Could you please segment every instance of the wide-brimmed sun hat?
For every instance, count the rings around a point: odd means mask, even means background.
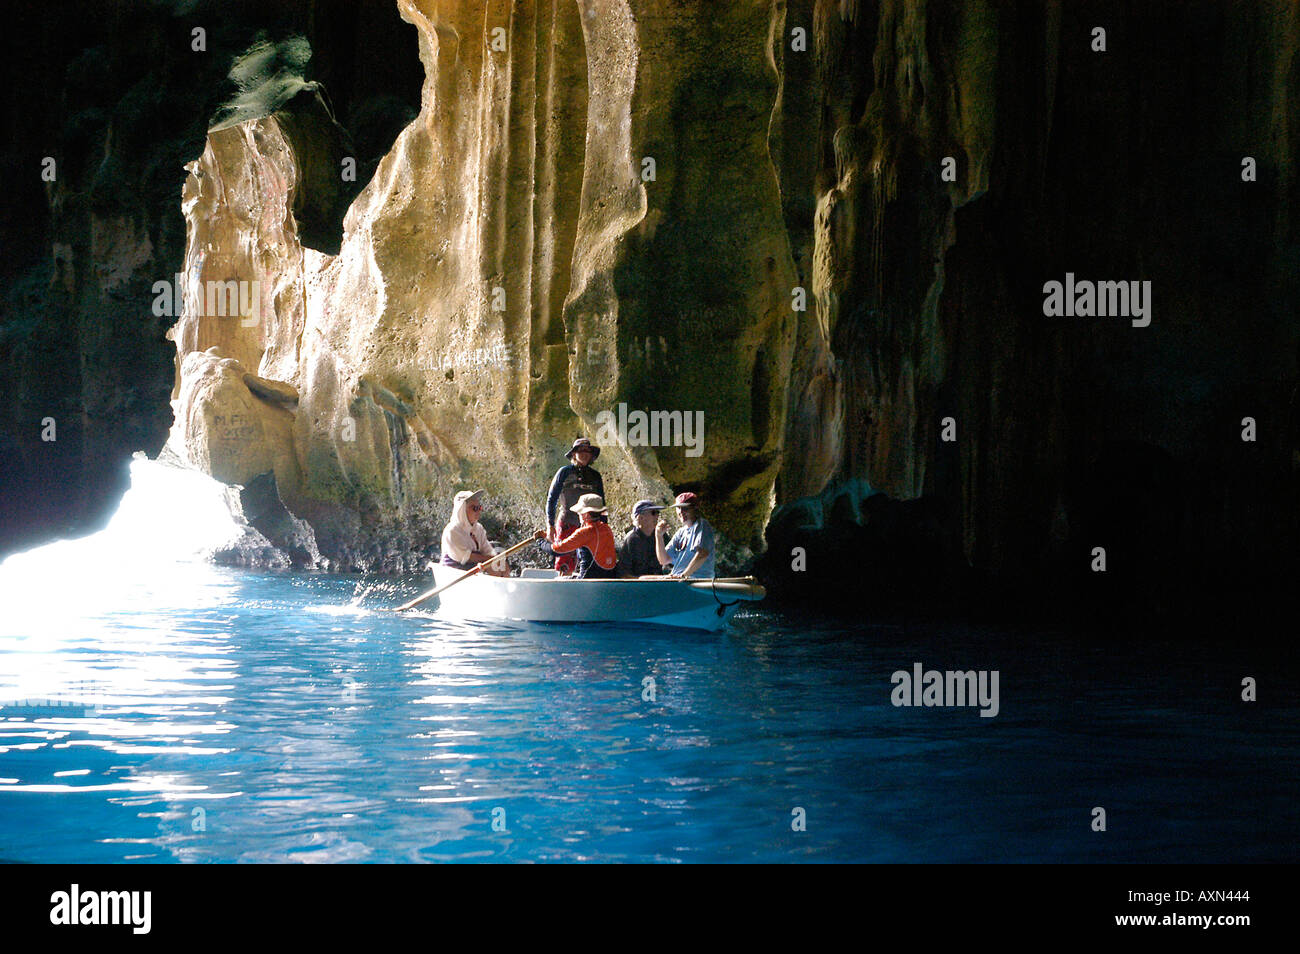
[[[598,458],[601,450],[599,446],[592,445],[588,439],[584,438],[578,438],[574,442],[571,448],[565,455],[567,458],[572,459],[573,455],[579,451],[584,450],[590,453],[592,461]]]
[[[584,494],[579,499],[577,503],[571,509],[573,513],[582,514],[588,512],[594,512],[603,513],[608,510],[603,499],[599,494]]]

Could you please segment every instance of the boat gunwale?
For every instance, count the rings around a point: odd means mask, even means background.
[[[498,582],[531,583],[559,582],[576,583],[649,583],[657,582],[697,584],[749,584],[759,586],[763,585],[754,576],[740,577],[671,578],[667,576],[650,576],[589,579],[576,579],[564,576],[548,577],[533,577],[517,576],[503,577],[485,573],[476,573],[475,575],[487,580]],[[468,575],[469,571],[462,571],[462,575]],[[448,567],[444,569],[456,569]]]

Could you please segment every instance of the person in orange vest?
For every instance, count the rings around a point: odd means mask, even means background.
[[[617,577],[617,549],[614,536],[606,518],[607,508],[602,497],[596,494],[583,494],[571,510],[581,518],[582,525],[563,539],[551,545],[556,554],[577,553],[577,569],[574,575],[578,579],[608,579]]]

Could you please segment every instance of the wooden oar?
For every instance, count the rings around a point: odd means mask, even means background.
[[[453,581],[443,586],[435,588],[396,608],[398,612],[410,609],[426,601],[436,595],[479,573],[496,560],[504,558],[545,537],[545,532],[538,531],[534,536],[495,556],[490,560],[482,562]]]

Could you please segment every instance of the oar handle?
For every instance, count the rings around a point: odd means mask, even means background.
[[[544,531],[537,531],[534,536],[519,543],[488,560],[482,562],[453,581],[440,587],[435,588],[398,607],[397,611],[404,611],[412,608],[422,603],[468,578],[481,572],[493,562],[511,555],[529,545],[545,537]]]

